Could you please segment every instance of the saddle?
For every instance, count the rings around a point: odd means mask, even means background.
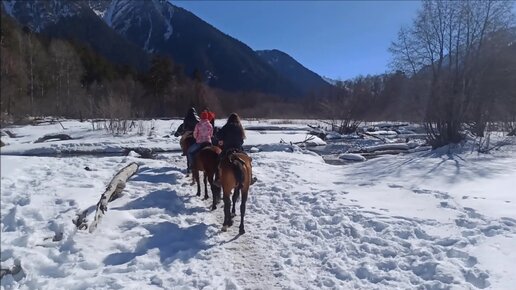
[[[232,158],[237,155],[233,155],[236,153],[241,153],[247,155],[243,150],[235,148],[229,150],[221,152],[220,160],[223,160],[227,158],[230,160],[228,161],[232,161]],[[240,159],[239,157],[238,159]]]

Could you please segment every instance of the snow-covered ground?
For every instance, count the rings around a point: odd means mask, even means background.
[[[288,144],[278,145],[279,140],[296,142],[306,139],[303,123],[269,121],[245,121],[246,126],[277,126],[286,130],[248,131],[246,143],[262,150],[252,150],[253,170],[259,181],[251,187],[246,214],[246,234],[238,236],[238,211],[234,226],[227,232],[220,232],[223,218],[222,205],[215,211],[209,211],[210,203],[195,196],[195,190],[185,172],[185,159],[178,153],[159,153],[156,159],[144,159],[131,156],[85,155],[49,157],[15,155],[59,152],[65,148],[108,150],[127,147],[178,148],[178,137],[167,137],[180,121],[154,121],[154,133],[139,136],[134,133],[120,137],[113,137],[103,131],[90,131],[91,125],[74,121],[63,122],[64,131],[59,124],[10,128],[17,138],[1,137],[7,146],[1,148],[1,269],[9,268],[20,262],[22,270],[14,275],[6,274],[1,281],[2,289],[346,289],[514,289],[516,279],[516,140],[489,155],[473,153],[462,148],[378,157],[367,161],[342,165],[329,165],[315,153]],[[78,230],[72,222],[77,213],[89,208],[88,220],[92,220],[95,205],[108,182],[118,170],[133,161],[141,165],[138,173],[130,179],[124,191],[125,195],[109,204],[109,209],[95,232]],[[31,143],[46,133],[69,133],[75,140],[40,143]]]
[[[98,152],[121,153],[127,148],[145,147],[161,151],[179,151],[180,149],[177,139],[172,135],[182,122],[182,120],[158,120],[144,122],[140,131],[138,121],[128,134],[116,138],[106,130],[93,130],[91,122],[65,121],[59,123],[47,124],[35,126],[24,126],[7,129],[16,135],[15,139],[7,136],[2,136],[2,141],[8,145],[1,149],[2,155],[53,155],[61,153],[93,153]],[[252,128],[258,126],[262,127],[269,126],[285,128],[285,130],[264,130],[248,131],[246,145],[253,145],[277,143],[282,140],[286,142],[298,142],[306,139],[308,127],[305,125],[285,124],[277,125],[279,121],[269,120],[267,121],[243,121],[244,126]],[[48,134],[61,134],[66,134],[74,139],[54,142],[33,143],[38,139]],[[326,143],[320,139],[316,137],[311,142],[322,145]],[[220,127],[224,124],[224,120],[217,120],[216,126]],[[104,127],[101,122],[98,126]]]

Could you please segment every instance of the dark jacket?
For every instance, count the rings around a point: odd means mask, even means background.
[[[196,125],[199,121],[199,117],[196,112],[195,109],[191,108],[188,112],[184,119],[183,124],[184,128],[183,126],[184,131],[194,131]]]
[[[242,146],[244,142],[241,132],[241,130],[238,124],[228,123],[218,130],[216,135],[217,139],[223,141],[223,151],[227,151],[233,149],[243,150]]]

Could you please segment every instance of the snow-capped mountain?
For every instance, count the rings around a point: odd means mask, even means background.
[[[308,70],[289,56],[283,58],[290,65],[285,68],[275,66],[243,43],[220,31],[185,9],[173,5],[167,0],[41,0],[26,1],[16,0],[2,0],[2,9],[21,24],[29,27],[35,31],[54,37],[77,40],[92,48],[105,57],[118,64],[126,64],[139,69],[145,69],[148,65],[151,53],[170,56],[175,62],[183,66],[186,74],[190,75],[195,71],[201,71],[205,81],[211,86],[230,91],[252,91],[291,97],[304,95],[308,92],[324,87],[326,83],[316,74]]]
[[[140,1],[120,0],[89,0],[89,5],[103,20],[110,27],[127,40],[148,52],[168,55],[185,68],[187,75],[196,70],[203,72],[204,79],[209,85],[232,91],[257,91],[285,95],[298,95],[301,91],[288,80],[280,75],[270,66],[263,61],[251,48],[239,41],[225,34],[191,13],[164,0],[144,0]]]
[[[2,0],[4,11],[32,30],[40,33],[45,27],[58,22],[63,18],[72,17],[77,15],[86,10],[90,10],[84,1],[76,0],[63,1],[61,0],[34,0],[30,1],[22,0]]]
[[[105,24],[105,23],[90,7],[87,1],[79,0],[33,0],[29,1],[21,0],[2,0],[2,11],[16,19],[21,25],[26,26],[33,31],[55,38],[69,39],[91,48],[101,55],[117,64],[128,65],[140,70],[148,67],[150,57],[142,49],[128,41]]]
[[[338,81],[338,80],[333,79],[325,76],[321,76],[323,80],[332,85],[336,85]]]
[[[127,39],[141,47],[148,52],[153,52],[155,46],[161,45],[171,37],[173,31],[172,26],[172,17],[174,12],[174,8],[169,2],[161,0],[131,1],[133,0],[89,0],[88,3],[91,9],[100,17],[104,20],[106,24]]]

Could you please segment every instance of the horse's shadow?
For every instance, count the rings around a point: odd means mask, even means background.
[[[188,208],[184,205],[194,196],[179,196],[175,190],[157,190],[134,200],[122,206],[114,208],[112,209],[125,211],[128,210],[140,210],[154,208],[164,209],[170,216],[185,215],[191,215],[200,212],[205,212],[207,208],[201,207],[194,207]]]
[[[208,238],[206,231],[209,226],[203,223],[184,228],[179,227],[178,225],[170,222],[162,222],[157,224],[142,225],[149,231],[149,236],[141,239],[138,243],[134,251],[110,254],[104,260],[104,265],[120,265],[131,261],[135,258],[146,254],[148,250],[156,248],[159,249],[160,261],[165,264],[170,264],[173,260],[178,259],[187,260],[192,257],[198,252],[209,247],[204,241]],[[121,210],[145,210],[151,208],[155,208],[164,209],[170,216],[183,215],[188,216],[198,212],[206,212],[205,208],[199,207],[187,208],[185,204],[191,197],[178,195],[175,190],[157,190],[138,198],[122,206],[112,209]]]
[[[174,167],[162,167],[164,168],[159,168],[145,169],[141,170],[138,174],[131,179],[133,181],[140,181],[152,183],[163,183],[176,184],[181,177],[181,174],[178,173],[181,172],[181,169]]]
[[[176,224],[168,222],[162,222],[158,224],[152,224],[144,226],[149,232],[149,237],[143,238],[138,242],[134,252],[126,252],[110,254],[103,261],[105,265],[119,265],[127,263],[139,256],[145,255],[151,249],[158,249],[161,263],[165,264],[169,264],[178,259],[186,261],[196,255],[199,251],[207,249],[211,246],[206,244],[208,225],[202,223],[185,228],[181,228]]]

